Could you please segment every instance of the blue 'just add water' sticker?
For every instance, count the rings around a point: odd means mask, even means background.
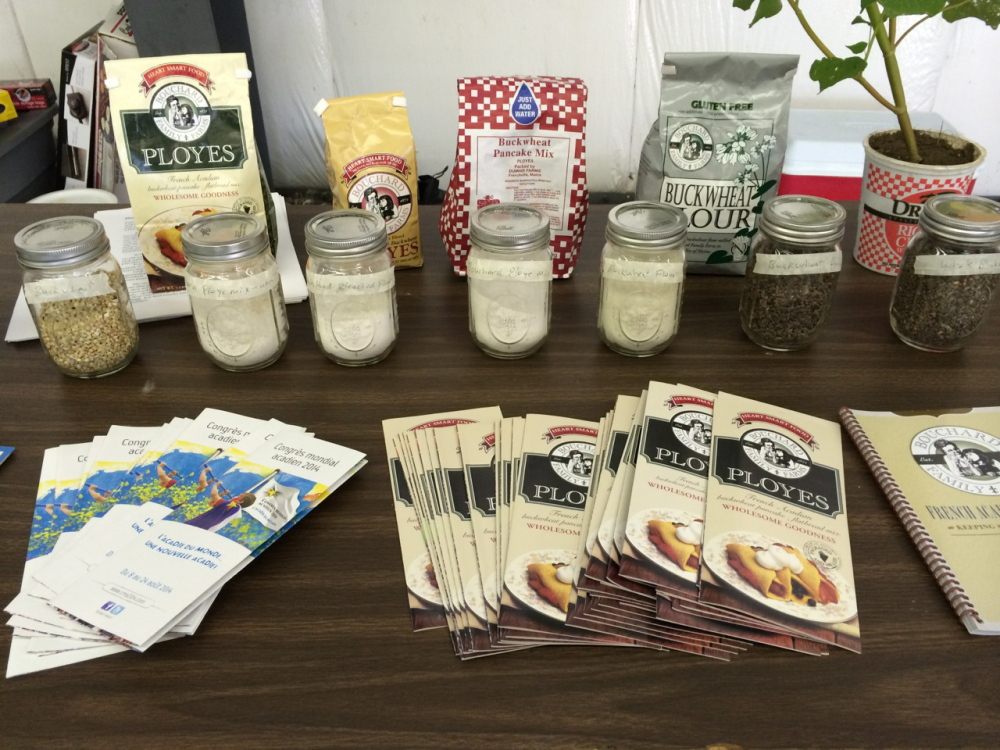
[[[13,453],[14,447],[0,446],[0,465]]]
[[[529,125],[535,122],[541,114],[539,102],[527,84],[522,82],[511,102],[510,109],[510,113],[513,120],[520,125]]]

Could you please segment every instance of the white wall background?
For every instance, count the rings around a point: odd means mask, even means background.
[[[275,180],[281,186],[325,186],[323,132],[311,108],[321,98],[401,89],[406,93],[421,173],[436,172],[453,162],[457,127],[456,78],[474,75],[563,75],[583,78],[588,86],[588,170],[591,191],[632,191],[640,147],[657,110],[659,91],[659,62],[665,51],[719,51],[792,52],[803,56],[793,89],[793,107],[831,109],[878,109],[878,105],[854,82],[846,81],[820,95],[807,70],[818,54],[788,10],[749,29],[750,14],[732,8],[731,0],[493,0],[489,3],[464,0],[382,0],[376,4],[344,0],[245,0]],[[989,153],[976,192],[1000,195],[1000,96],[1000,34],[973,19],[952,26],[940,21],[923,24],[901,47],[910,107],[939,113],[966,136],[984,145]],[[112,5],[106,0],[0,0],[0,29],[4,29],[4,43],[0,45],[0,79],[35,75],[58,80],[60,48],[105,17]],[[828,45],[836,51],[862,39],[862,27],[849,25],[856,1],[801,0],[806,13]],[[888,91],[883,72],[873,69],[869,78],[881,91]]]

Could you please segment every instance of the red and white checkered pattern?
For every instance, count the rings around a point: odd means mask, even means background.
[[[568,209],[561,229],[553,234],[551,245],[554,253],[553,271],[556,278],[569,278],[576,264],[586,222],[589,199],[586,180],[585,136],[587,88],[581,79],[555,77],[478,77],[458,80],[459,110],[459,128],[455,163],[444,200],[438,228],[450,255],[456,275],[464,275],[470,243],[468,229],[471,215],[477,210],[470,190],[472,155],[472,142],[466,131],[491,130],[523,134],[564,132],[580,134],[570,158],[571,179],[567,189],[569,194]],[[527,83],[538,102],[540,115],[532,125],[519,125],[509,115],[509,105],[521,83]]]
[[[973,174],[948,177],[936,177],[905,175],[868,162],[863,184],[862,202],[866,207],[879,201],[879,197],[888,202],[896,200],[911,202],[923,202],[918,197],[925,193],[934,194],[944,192],[969,193],[974,183]],[[883,218],[862,209],[857,244],[854,255],[857,261],[869,269],[894,276],[898,273],[906,246],[902,241],[912,225]]]

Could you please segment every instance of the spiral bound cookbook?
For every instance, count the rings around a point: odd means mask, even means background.
[[[956,413],[905,415],[889,412],[869,412],[843,407],[840,412],[841,420],[951,605],[971,634],[979,635],[1000,635],[1000,583],[996,576],[1000,556],[1000,407],[978,408]]]

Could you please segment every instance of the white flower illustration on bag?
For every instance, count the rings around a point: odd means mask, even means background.
[[[746,125],[740,125],[735,131],[726,133],[728,140],[720,144],[715,151],[715,159],[722,164],[729,165],[744,164],[732,180],[736,186],[754,188],[749,199],[757,201],[751,209],[753,214],[759,215],[763,208],[764,196],[777,184],[777,180],[766,180],[771,152],[778,140],[774,135],[761,135],[754,129]],[[746,260],[753,238],[757,232],[756,226],[740,228],[735,234],[729,252],[722,250],[713,252],[705,262],[710,263],[727,263]]]

